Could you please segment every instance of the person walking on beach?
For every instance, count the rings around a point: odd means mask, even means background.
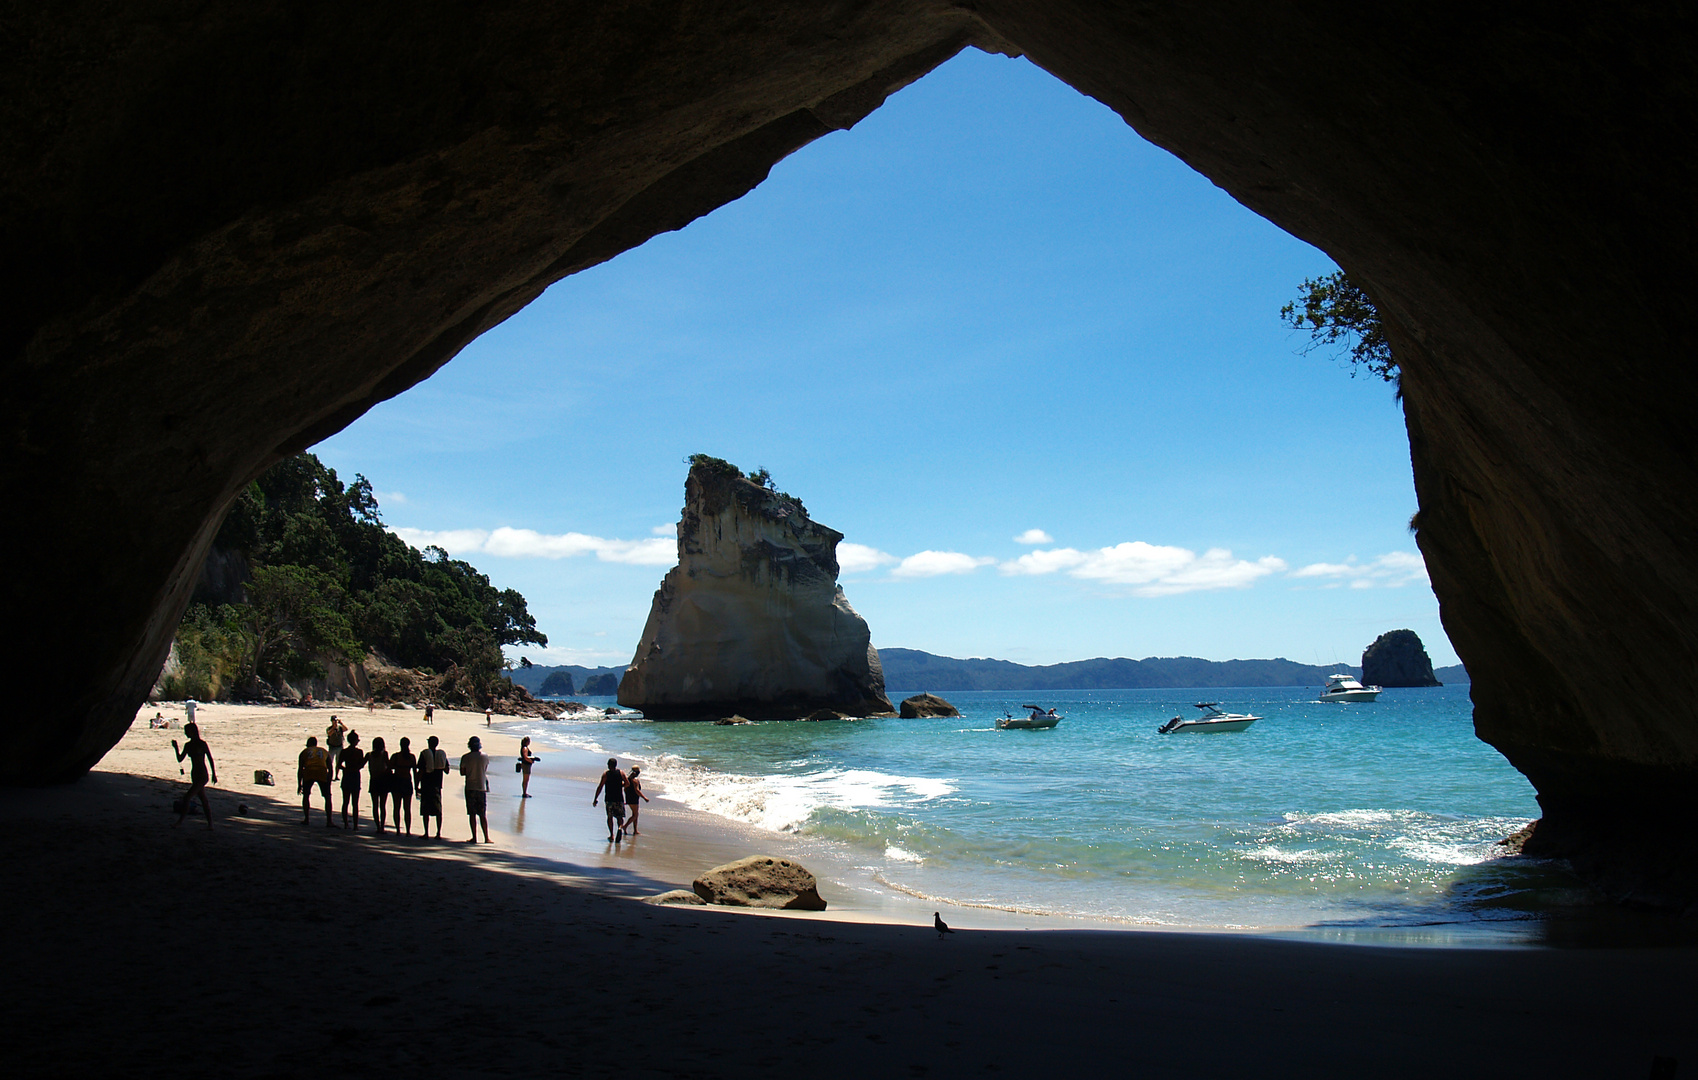
[[[528,735],[522,738],[519,750],[519,770],[522,775],[522,791],[521,798],[529,798],[528,789],[533,764],[538,760],[530,749],[531,739]]]
[[[638,835],[639,802],[649,800],[642,791],[639,778],[640,766],[633,766],[628,775],[625,786],[625,801],[628,807],[629,817],[628,833],[632,836]]]
[[[465,798],[469,822],[472,834],[468,842],[477,843],[478,823],[482,823],[485,843],[491,843],[487,827],[488,755],[481,750],[481,740],[475,735],[468,740],[468,751],[460,758],[459,770],[465,779]]]
[[[341,778],[342,805],[341,810],[344,828],[357,832],[360,806],[361,773],[365,763],[365,753],[359,749],[359,735],[351,730],[347,736],[347,745],[338,756]],[[352,819],[350,825],[350,803],[352,807]]]
[[[399,742],[399,748],[390,758],[391,773],[390,778],[390,791],[393,802],[392,819],[396,831],[400,831],[403,812],[406,820],[406,834],[410,837],[412,797],[414,788],[413,774],[418,760],[410,749],[410,740],[403,736]]]
[[[623,839],[624,810],[623,799],[626,777],[617,767],[617,759],[609,758],[607,771],[602,776],[592,797],[592,806],[596,805],[597,799],[605,792],[608,839],[610,843],[617,843]]]
[[[485,710],[486,720],[486,727],[492,726],[492,708],[487,706]]]
[[[207,743],[201,739],[196,723],[186,723],[184,730],[189,742],[179,750],[176,739],[170,741],[179,763],[188,757],[191,761],[190,786],[181,803],[181,808],[176,824],[180,825],[186,816],[191,802],[198,795],[209,828],[213,826],[206,790],[209,774],[212,782],[216,782],[216,766]]]
[[[326,730],[326,749],[332,765],[332,780],[336,779],[339,773],[340,757],[343,747],[346,727],[334,713]]]
[[[382,834],[385,829],[392,771],[384,739],[379,736],[374,738],[371,749],[367,756],[367,766],[370,777],[369,791],[373,810],[373,818],[377,833]]]
[[[316,736],[309,736],[305,747],[299,756],[297,773],[298,790],[302,797],[303,825],[310,824],[311,791],[314,786],[318,787],[322,795],[327,827],[333,827],[330,788],[332,776],[332,767],[329,754],[319,746]]]
[[[429,821],[433,815],[437,821],[436,838],[440,840],[443,820],[442,792],[448,765],[446,752],[438,748],[439,738],[433,735],[427,738],[427,747],[419,756],[418,767],[418,791],[422,831],[426,838],[430,838]]]
[[[424,722],[428,725],[434,725],[434,705],[431,701],[427,700],[424,705]]]

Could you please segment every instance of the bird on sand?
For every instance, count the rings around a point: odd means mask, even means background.
[[[944,935],[956,932],[948,926],[941,918],[939,912],[934,912],[934,926],[940,938]]]

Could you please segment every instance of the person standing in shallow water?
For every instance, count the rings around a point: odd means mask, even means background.
[[[182,805],[176,824],[180,825],[186,816],[191,800],[198,795],[209,829],[212,825],[210,807],[206,793],[209,773],[212,782],[216,782],[216,766],[207,743],[201,739],[197,725],[193,722],[185,724],[184,730],[189,742],[180,749],[175,738],[171,742],[178,763],[188,757],[191,761],[190,786],[183,798]]]
[[[310,824],[310,811],[312,790],[315,785],[322,794],[327,827],[332,827],[332,805],[330,791],[332,767],[329,754],[318,746],[317,737],[309,736],[305,747],[299,756],[297,776],[299,792],[302,796],[303,824]]]
[[[347,745],[338,757],[341,776],[342,807],[343,828],[357,832],[360,806],[361,773],[365,763],[365,753],[359,749],[359,735],[351,730],[347,736]],[[352,816],[350,824],[350,803],[352,807]]]
[[[403,813],[406,821],[406,833],[410,836],[413,787],[413,774],[418,760],[410,750],[410,740],[403,736],[399,742],[399,750],[390,756],[390,791],[393,802],[392,821],[396,831],[400,831]]]
[[[624,810],[623,799],[626,777],[617,767],[617,759],[609,758],[607,771],[602,776],[592,797],[592,806],[596,805],[597,800],[605,791],[609,843],[617,843],[623,839]]]
[[[465,779],[465,798],[471,834],[468,842],[477,843],[478,824],[482,822],[485,844],[490,842],[487,824],[487,800],[488,782],[487,777],[488,755],[481,750],[481,740],[475,735],[468,740],[468,750],[460,759],[459,770]]]
[[[418,790],[422,832],[427,839],[430,835],[429,820],[433,815],[437,821],[436,839],[440,839],[443,819],[442,792],[448,766],[446,752],[438,748],[439,738],[433,735],[427,738],[427,747],[419,756],[418,767]]]
[[[529,798],[528,787],[531,776],[532,766],[537,759],[530,749],[531,739],[528,735],[522,738],[519,750],[519,770],[522,775],[522,791],[521,798]]]
[[[391,777],[390,758],[382,736],[374,737],[371,750],[367,755],[367,763],[370,779],[369,791],[373,809],[373,819],[377,833],[381,834],[385,829]]]
[[[629,815],[628,833],[632,836],[639,835],[638,829],[639,807],[640,801],[648,801],[648,797],[642,792],[639,778],[640,766],[633,766],[628,775],[625,786],[625,800]]]

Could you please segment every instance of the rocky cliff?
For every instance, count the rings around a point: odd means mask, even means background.
[[[659,719],[708,719],[736,714],[755,719],[795,719],[822,708],[860,716],[893,712],[866,622],[852,609],[837,581],[836,547],[843,535],[809,519],[802,502],[743,477],[735,468],[713,459],[698,458],[690,469],[678,535],[679,564],[662,580],[632,663],[619,684],[618,703]]]
[[[1401,629],[1381,634],[1364,652],[1362,658],[1362,682],[1385,687],[1427,687],[1443,685],[1435,676],[1431,661],[1418,635],[1413,630]]]

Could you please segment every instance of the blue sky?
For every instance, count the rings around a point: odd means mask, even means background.
[[[844,532],[842,584],[881,645],[1040,664],[1099,656],[1284,657],[1306,663],[1354,662],[1379,632],[1414,628],[1438,665],[1456,662],[1406,523],[1415,509],[1406,433],[1391,389],[1323,353],[1298,354],[1304,340],[1277,319],[1303,278],[1332,271],[1329,258],[1250,212],[1099,105],[1025,62],[969,51],[895,97],[851,131],[831,134],[780,163],[761,188],[689,226],[560,283],[423,383],[315,448],[345,478],[370,477],[387,523],[415,543],[438,542],[527,597],[551,647],[517,649],[538,663],[628,663],[659,580],[670,564],[688,454],[704,452],[771,473],[822,522]]]

